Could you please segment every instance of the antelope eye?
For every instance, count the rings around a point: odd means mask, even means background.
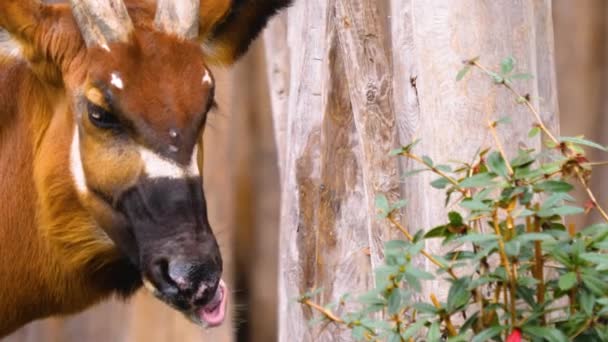
[[[99,106],[89,103],[88,106],[88,113],[89,119],[93,125],[99,128],[104,129],[117,129],[121,127],[121,123],[116,116],[107,110]]]

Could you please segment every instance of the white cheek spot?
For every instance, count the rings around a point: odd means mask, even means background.
[[[105,44],[101,44],[100,47],[107,52],[111,52],[111,50],[108,45],[104,43]]]
[[[70,152],[70,170],[74,179],[77,191],[83,193],[87,192],[86,180],[81,159],[80,146],[78,126],[76,124],[74,131]]]
[[[197,148],[195,147],[190,164],[185,168],[170,160],[154,152],[142,147],[140,150],[140,156],[144,164],[145,172],[150,178],[167,178],[178,179],[199,176],[200,174],[197,162]]]
[[[205,73],[202,79],[202,83],[205,84],[209,85],[209,86],[213,85],[213,81],[210,74],[208,70],[205,70]]]
[[[110,83],[115,87],[121,90],[124,89],[124,83],[120,76],[119,76],[118,72],[113,72],[111,75],[111,81]]]

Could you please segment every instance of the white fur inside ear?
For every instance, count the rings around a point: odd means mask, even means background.
[[[0,29],[0,56],[4,56],[12,58],[22,58],[22,51],[21,47],[16,40],[15,40],[5,31]]]

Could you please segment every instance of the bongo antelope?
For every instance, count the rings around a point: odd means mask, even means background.
[[[71,0],[69,4],[47,5],[35,0],[0,0],[0,106],[0,338],[32,320],[54,315],[76,313],[113,294],[128,297],[143,284],[162,300],[204,326],[220,325],[224,319],[227,291],[222,279],[222,260],[216,240],[208,221],[199,163],[202,150],[199,143],[208,113],[214,102],[214,78],[207,66],[213,63],[230,64],[243,54],[271,16],[289,4],[290,0]]]

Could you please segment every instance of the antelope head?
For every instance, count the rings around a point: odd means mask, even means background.
[[[39,0],[0,0],[0,25],[14,44],[7,47],[5,34],[0,34],[0,64],[7,55],[27,61],[18,65],[28,67],[28,91],[33,97],[32,103],[23,102],[32,117],[36,117],[34,179],[40,203],[40,221],[48,223],[39,225],[59,261],[61,274],[104,270],[103,285],[87,274],[79,278],[98,296],[59,310],[66,313],[77,311],[111,291],[128,295],[143,282],[157,297],[184,313],[193,321],[212,326],[220,324],[224,320],[227,290],[222,279],[222,260],[218,244],[208,221],[200,167],[202,150],[198,148],[208,114],[214,103],[215,81],[206,63],[230,64],[244,53],[272,15],[289,4],[291,0],[179,0],[70,0],[70,4],[43,5]],[[106,265],[111,262],[119,264],[122,275]],[[69,293],[70,277],[60,278]],[[68,159],[69,169],[62,168]]]
[[[191,320],[212,326],[218,325],[224,320],[227,290],[222,279],[222,260],[219,248],[207,218],[206,205],[198,162],[202,151],[197,148],[208,113],[214,102],[214,79],[205,62],[205,55],[197,39],[199,30],[199,1],[158,0],[153,20],[135,26],[122,0],[71,0],[72,14],[86,46],[77,65],[72,66],[66,83],[72,94],[74,130],[70,153],[70,168],[80,198],[108,236],[141,272],[143,282],[157,297],[186,314]]]

